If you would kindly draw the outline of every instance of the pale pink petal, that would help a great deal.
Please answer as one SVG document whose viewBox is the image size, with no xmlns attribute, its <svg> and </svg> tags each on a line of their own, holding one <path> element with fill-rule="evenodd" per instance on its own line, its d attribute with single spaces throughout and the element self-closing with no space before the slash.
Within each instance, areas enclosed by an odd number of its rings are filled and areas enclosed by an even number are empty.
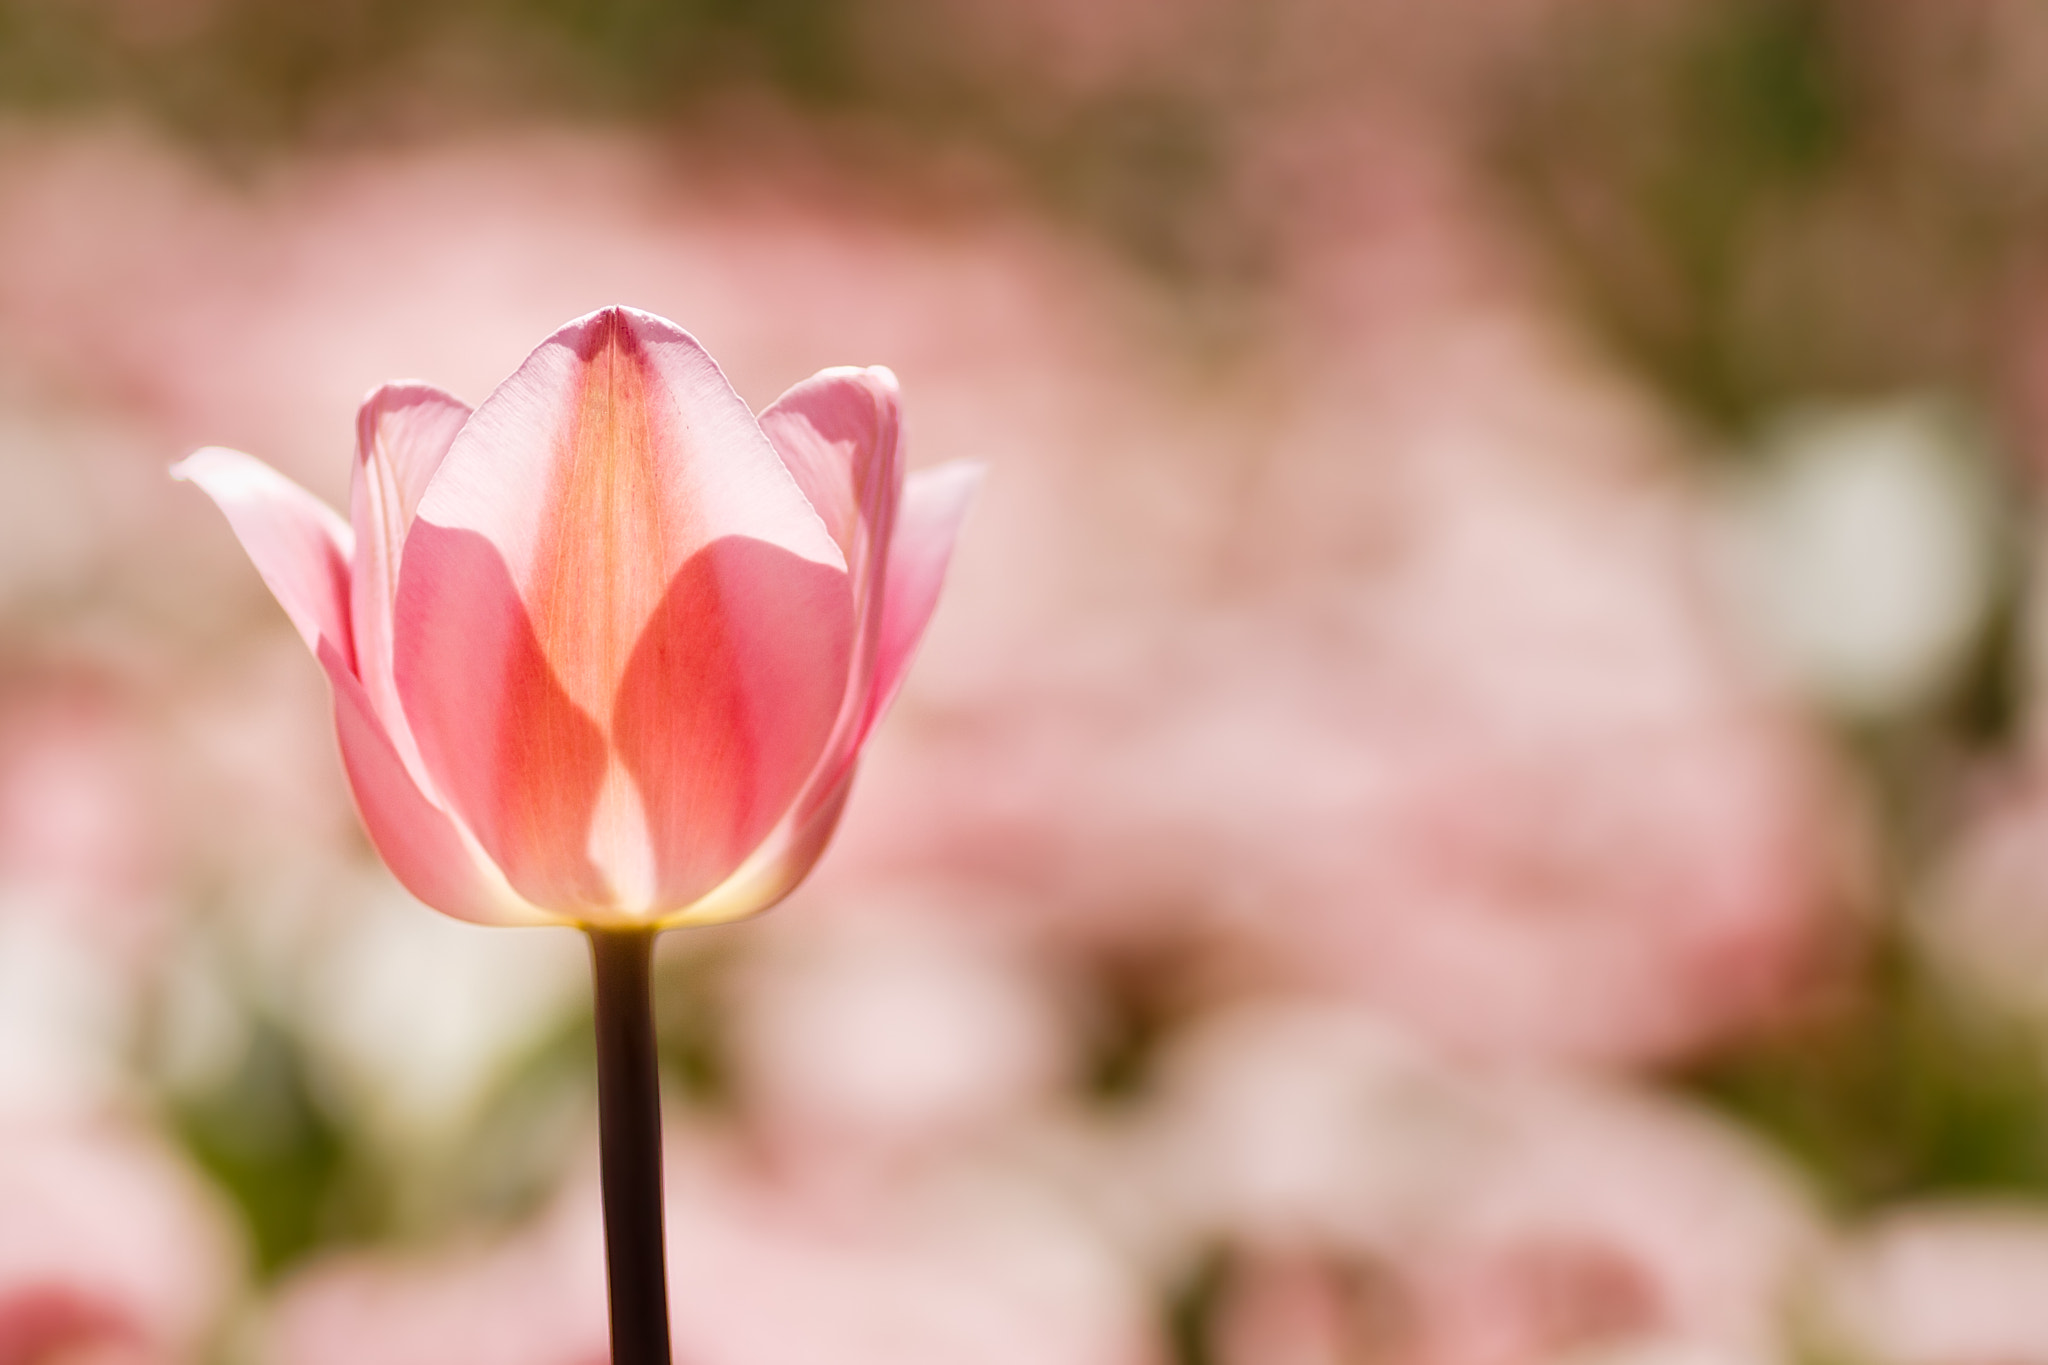
<svg viewBox="0 0 2048 1365">
<path fill-rule="evenodd" d="M 849 569 L 858 633 L 844 703 L 825 759 L 812 780 L 811 805 L 837 782 L 862 736 L 880 626 L 880 583 L 901 495 L 903 476 L 899 392 L 894 374 L 882 366 L 865 369 L 843 367 L 825 370 L 790 389 L 760 415 L 762 428 L 842 551 Z"/>
<path fill-rule="evenodd" d="M 252 562 L 308 646 L 318 654 L 322 640 L 330 642 L 344 664 L 352 671 L 355 658 L 349 611 L 349 564 L 352 546 L 352 531 L 331 508 L 290 480 L 248 454 L 219 447 L 209 447 L 196 452 L 172 468 L 172 477 L 195 483 L 219 505 Z"/>
<path fill-rule="evenodd" d="M 788 824 L 794 827 L 811 825 L 811 816 L 829 800 L 841 799 L 867 725 L 868 703 L 879 636 L 882 573 L 900 501 L 903 476 L 899 390 L 893 373 L 883 367 L 826 369 L 790 389 L 760 415 L 762 428 L 840 547 L 849 567 L 859 632 L 844 701 L 833 735 Z"/>
<path fill-rule="evenodd" d="M 472 849 L 454 820 L 422 793 L 377 713 L 363 684 L 344 667 L 336 651 L 324 644 L 318 654 L 332 684 L 340 749 L 360 817 L 382 859 L 407 890 L 424 903 L 454 917 L 486 924 L 528 924 L 552 922 L 551 918 L 521 901 Z"/>
<path fill-rule="evenodd" d="M 978 462 L 956 461 L 911 475 L 906 481 L 898 517 L 889 546 L 871 691 L 861 738 L 884 714 L 898 691 L 936 605 L 960 526 L 986 471 Z"/>
<path fill-rule="evenodd" d="M 357 456 L 351 487 L 351 516 L 356 542 L 351 582 L 351 603 L 357 672 L 384 727 L 402 747 L 409 741 L 391 670 L 391 622 L 397 575 L 405 536 L 424 490 L 470 412 L 468 406 L 431 385 L 410 383 L 384 385 L 369 395 L 358 411 Z"/>
<path fill-rule="evenodd" d="M 364 825 L 393 873 L 423 902 L 457 917 L 488 922 L 532 922 L 539 917 L 506 891 L 500 879 L 474 856 L 455 822 L 419 791 L 356 670 L 350 621 L 350 528 L 323 502 L 252 457 L 226 449 L 208 447 L 174 467 L 173 476 L 196 483 L 220 505 L 254 563 L 326 671 L 333 689 L 340 747 Z"/>
<path fill-rule="evenodd" d="M 902 480 L 899 392 L 895 376 L 884 367 L 826 369 L 790 389 L 760 414 L 760 426 L 841 549 L 855 581 L 857 599 L 871 569 L 869 559 L 885 554 Z"/>
<path fill-rule="evenodd" d="M 848 558 L 861 622 L 859 647 L 839 725 L 810 782 L 784 822 L 729 879 L 691 909 L 684 923 L 717 923 L 765 909 L 795 889 L 821 857 L 844 809 L 861 743 L 893 696 L 930 616 L 961 518 L 980 480 L 981 468 L 964 462 L 920 474 L 904 489 L 897 383 L 891 371 L 875 368 L 826 370 L 794 387 L 762 414 L 761 425 Z M 906 551 L 893 548 L 899 525 L 907 526 L 911 543 Z M 899 573 L 907 586 L 896 592 Z"/>
<path fill-rule="evenodd" d="M 935 605 L 961 520 L 982 477 L 982 467 L 970 462 L 957 462 L 913 476 L 901 496 L 899 509 L 880 548 L 887 556 L 887 581 L 870 586 L 863 600 L 863 634 L 872 651 L 872 664 L 858 671 L 840 727 L 805 791 L 784 824 L 747 865 L 686 918 L 689 923 L 721 922 L 769 906 L 797 887 L 823 854 L 846 801 L 862 744 L 895 695 Z"/>
<path fill-rule="evenodd" d="M 543 343 L 462 428 L 425 495 L 406 543 L 396 611 L 395 675 L 428 771 L 516 889 L 529 900 L 587 919 L 610 922 L 683 906 L 722 882 L 779 822 L 820 757 L 844 697 L 853 647 L 853 609 L 844 556 L 716 365 L 687 333 L 647 314 L 613 308 L 574 322 Z"/>
</svg>

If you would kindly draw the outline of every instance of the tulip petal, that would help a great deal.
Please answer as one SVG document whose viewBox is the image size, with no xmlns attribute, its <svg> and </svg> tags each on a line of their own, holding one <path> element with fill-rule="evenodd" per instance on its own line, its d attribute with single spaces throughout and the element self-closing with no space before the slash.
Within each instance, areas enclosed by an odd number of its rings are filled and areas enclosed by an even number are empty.
<svg viewBox="0 0 2048 1365">
<path fill-rule="evenodd" d="M 844 556 L 716 365 L 687 333 L 647 314 L 613 308 L 574 322 L 543 343 L 462 427 L 425 494 L 405 546 L 395 616 L 395 678 L 428 771 L 521 896 L 598 923 L 632 919 L 693 900 L 726 878 L 780 820 L 821 753 L 845 694 L 855 620 Z"/>
<path fill-rule="evenodd" d="M 760 415 L 761 427 L 846 557 L 859 631 L 844 703 L 825 754 L 800 805 L 799 818 L 843 782 L 864 732 L 880 626 L 880 586 L 903 484 L 899 388 L 892 372 L 883 367 L 826 369 L 790 389 Z"/>
<path fill-rule="evenodd" d="M 854 724 L 841 727 L 799 801 L 779 829 L 740 870 L 676 921 L 683 924 L 719 923 L 763 910 L 794 890 L 822 856 L 846 803 L 862 744 L 895 696 L 933 611 L 961 521 L 983 476 L 982 466 L 962 460 L 908 478 L 887 544 L 888 571 L 872 626 L 876 642 L 876 662 L 866 687 L 849 698 Z"/>
<path fill-rule="evenodd" d="M 759 422 L 796 482 L 841 549 L 858 590 L 867 578 L 870 553 L 887 545 L 902 481 L 899 390 L 894 374 L 883 367 L 860 368 L 842 367 L 825 370 L 793 387 L 761 413 Z"/>
<path fill-rule="evenodd" d="M 606 738 L 595 721 L 568 697 L 545 654 L 504 559 L 489 541 L 475 532 L 438 526 L 421 515 L 408 535 L 395 620 L 394 674 L 418 751 L 440 796 L 471 830 L 517 892 L 530 902 L 569 912 L 604 906 L 611 899 L 604 877 L 589 859 L 590 827 L 607 767 Z"/>
<path fill-rule="evenodd" d="M 349 564 L 352 548 L 352 531 L 326 503 L 252 456 L 222 447 L 207 447 L 172 467 L 173 477 L 193 483 L 210 496 L 223 513 L 259 573 L 307 645 L 318 655 L 322 640 L 328 641 L 348 668 L 354 668 L 354 648 L 349 609 Z"/>
<path fill-rule="evenodd" d="M 984 466 L 972 461 L 956 461 L 911 475 L 906 481 L 888 553 L 872 683 L 860 736 L 861 740 L 893 702 L 935 607 L 962 521 L 985 473 Z"/>
<path fill-rule="evenodd" d="M 364 686 L 346 667 L 335 648 L 323 643 L 318 652 L 333 687 L 339 744 L 360 818 L 384 862 L 413 896 L 443 913 L 481 924 L 543 924 L 556 920 L 517 897 L 494 868 L 477 854 L 454 821 L 423 794 L 385 728 Z"/>
<path fill-rule="evenodd" d="M 402 753 L 412 744 L 396 689 L 392 667 L 392 616 L 401 551 L 420 498 L 470 411 L 467 405 L 431 385 L 411 383 L 384 385 L 369 395 L 358 411 L 357 456 L 351 488 L 351 518 L 355 535 L 355 553 L 351 576 L 351 609 L 357 672 L 381 722 Z"/>
<path fill-rule="evenodd" d="M 207 448 L 173 467 L 173 476 L 195 483 L 221 506 L 250 557 L 325 670 L 333 690 L 340 747 L 361 818 L 380 854 L 405 886 L 422 901 L 453 916 L 489 923 L 536 923 L 550 918 L 515 897 L 494 870 L 477 857 L 457 824 L 422 793 L 404 764 L 357 673 L 352 651 L 349 568 L 352 532 L 325 503 L 251 456 L 220 448 Z"/>
<path fill-rule="evenodd" d="M 638 785 L 653 838 L 662 907 L 688 905 L 722 882 L 776 829 L 818 763 L 845 693 L 854 630 L 844 573 L 754 539 L 727 536 L 689 559 L 640 644 L 619 690 L 612 728 L 618 751 Z"/>
</svg>

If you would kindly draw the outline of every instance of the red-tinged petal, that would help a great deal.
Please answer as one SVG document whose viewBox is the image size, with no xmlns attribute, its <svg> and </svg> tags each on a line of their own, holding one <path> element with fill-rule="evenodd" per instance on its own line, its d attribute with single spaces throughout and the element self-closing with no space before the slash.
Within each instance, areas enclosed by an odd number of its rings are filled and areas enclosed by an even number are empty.
<svg viewBox="0 0 2048 1365">
<path fill-rule="evenodd" d="M 398 570 L 405 536 L 424 491 L 470 411 L 467 405 L 432 386 L 410 383 L 386 385 L 371 393 L 358 411 L 357 456 L 351 488 L 351 518 L 355 535 L 355 553 L 351 578 L 351 611 L 357 671 L 380 720 L 403 753 L 412 744 L 396 690 L 392 668 L 392 616 Z"/>
<path fill-rule="evenodd" d="M 221 447 L 209 447 L 194 453 L 171 469 L 173 477 L 194 483 L 217 503 L 258 571 L 310 649 L 317 653 L 325 639 L 349 669 L 356 665 L 349 607 L 352 532 L 334 511 L 306 490 L 251 456 Z"/>
<path fill-rule="evenodd" d="M 721 883 L 768 837 L 796 801 L 822 754 L 846 688 L 854 625 L 843 572 L 757 540 L 727 536 L 688 560 L 645 635 L 619 690 L 611 727 L 618 753 L 638 785 L 653 837 L 662 908 L 687 906 Z"/>
<path fill-rule="evenodd" d="M 318 654 L 333 687 L 339 745 L 361 820 L 384 861 L 407 890 L 424 903 L 451 916 L 483 924 L 539 924 L 559 921 L 521 900 L 472 845 L 456 822 L 422 793 L 375 710 L 368 692 L 331 646 L 323 645 Z"/>
<path fill-rule="evenodd" d="M 844 557 L 723 375 L 687 333 L 648 315 L 614 308 L 574 322 L 544 343 L 463 427 L 422 500 L 405 548 L 396 610 L 395 677 L 428 770 L 517 890 L 530 901 L 606 923 L 689 902 L 723 881 L 776 825 L 819 756 L 844 697 L 854 618 Z"/>
<path fill-rule="evenodd" d="M 503 558 L 489 541 L 474 531 L 438 526 L 421 515 L 407 538 L 395 622 L 395 675 L 415 742 L 439 795 L 471 830 L 516 891 L 530 902 L 567 913 L 606 906 L 611 898 L 604 879 L 589 857 L 590 827 L 608 765 L 606 737 L 594 720 L 568 697 L 550 664 Z"/>
<path fill-rule="evenodd" d="M 879 610 L 872 611 L 876 660 L 865 688 L 848 699 L 852 725 L 843 724 L 783 827 L 731 879 L 675 921 L 680 924 L 719 923 L 765 909 L 793 890 L 821 857 L 843 809 L 863 743 L 896 694 L 935 605 L 960 524 L 983 475 L 982 467 L 971 462 L 957 462 L 910 477 L 904 490 L 887 548 L 886 580 L 878 586 Z"/>
<path fill-rule="evenodd" d="M 961 523 L 984 476 L 984 468 L 975 462 L 957 461 L 911 475 L 907 480 L 888 551 L 872 684 L 861 739 L 884 714 L 898 692 L 936 604 Z"/>
</svg>

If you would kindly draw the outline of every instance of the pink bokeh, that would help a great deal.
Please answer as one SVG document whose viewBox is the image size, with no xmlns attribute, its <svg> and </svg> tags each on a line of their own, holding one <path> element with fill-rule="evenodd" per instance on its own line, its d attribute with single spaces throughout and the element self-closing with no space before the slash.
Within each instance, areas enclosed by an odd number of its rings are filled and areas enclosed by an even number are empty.
<svg viewBox="0 0 2048 1365">
<path fill-rule="evenodd" d="M 228 1216 L 216 1195 L 155 1137 L 127 1127 L 94 1123 L 41 1124 L 10 1121 L 0 1128 L 0 1360 L 11 1362 L 78 1361 L 101 1365 L 177 1365 L 196 1360 L 224 1325 L 240 1280 L 240 1250 Z"/>
</svg>

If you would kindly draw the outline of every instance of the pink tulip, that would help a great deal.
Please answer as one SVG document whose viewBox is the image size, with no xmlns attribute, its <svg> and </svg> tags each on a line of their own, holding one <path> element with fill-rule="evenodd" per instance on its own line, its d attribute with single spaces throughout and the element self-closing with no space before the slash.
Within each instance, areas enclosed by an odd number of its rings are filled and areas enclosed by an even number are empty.
<svg viewBox="0 0 2048 1365">
<path fill-rule="evenodd" d="M 617 307 L 573 321 L 542 343 L 478 410 L 424 384 L 385 385 L 360 410 L 350 523 L 266 465 L 230 449 L 202 449 L 175 468 L 219 503 L 264 579 L 330 676 L 344 761 L 365 826 L 395 875 L 429 906 L 477 922 L 648 928 L 723 921 L 760 911 L 789 893 L 820 856 L 838 818 L 862 743 L 893 697 L 930 615 L 978 470 L 959 464 L 904 478 L 896 382 L 887 369 L 828 369 L 796 386 L 755 418 L 699 343 L 671 322 Z"/>
</svg>

